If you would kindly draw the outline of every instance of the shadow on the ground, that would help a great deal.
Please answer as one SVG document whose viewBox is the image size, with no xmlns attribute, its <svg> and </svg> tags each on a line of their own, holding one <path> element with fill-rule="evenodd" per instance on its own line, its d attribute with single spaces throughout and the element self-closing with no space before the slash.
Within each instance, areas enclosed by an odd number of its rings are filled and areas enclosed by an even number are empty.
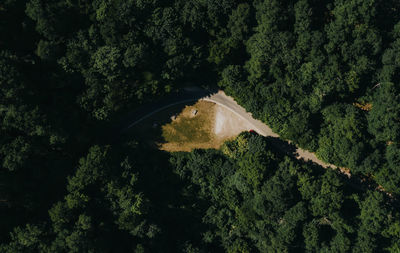
<svg viewBox="0 0 400 253">
<path fill-rule="evenodd" d="M 286 155 L 297 158 L 296 146 L 295 145 L 288 142 L 277 137 L 274 137 L 268 136 L 264 138 L 266 138 L 268 143 L 280 152 L 284 153 Z"/>
<path fill-rule="evenodd" d="M 163 125 L 171 122 L 170 117 L 175 114 L 179 114 L 185 107 L 195 104 L 200 99 L 204 97 L 209 96 L 218 92 L 218 88 L 214 87 L 206 89 L 198 87 L 188 87 L 178 91 L 177 91 L 148 103 L 142 105 L 138 107 L 131 112 L 124 116 L 122 121 L 118 122 L 112 127 L 111 142 L 115 143 L 122 140 L 127 133 L 131 132 L 132 127 L 138 125 L 150 118 L 154 118 L 155 115 L 163 115 L 160 119 L 155 120 L 153 124 Z M 154 131 L 150 129 L 147 129 L 147 131 Z M 169 113 L 161 113 L 165 111 Z M 157 130 L 157 127 L 153 128 Z"/>
<path fill-rule="evenodd" d="M 363 175 L 359 173 L 353 173 L 350 178 L 346 175 L 338 171 L 338 169 L 329 168 L 325 168 L 317 164 L 310 160 L 305 160 L 302 158 L 298 159 L 299 164 L 307 164 L 307 168 L 312 168 L 312 172 L 316 175 L 320 176 L 325 173 L 327 169 L 331 169 L 337 173 L 337 174 L 345 183 L 343 186 L 345 191 L 353 192 L 356 191 L 362 193 L 368 190 L 374 191 L 381 188 L 375 181 L 370 178 L 367 178 Z M 282 155 L 286 155 L 293 158 L 298 158 L 297 149 L 295 145 L 288 142 L 284 140 L 274 137 L 267 136 L 266 138 L 268 144 L 273 147 L 276 152 Z M 399 208 L 400 204 L 399 196 L 392 194 L 386 194 L 387 199 L 394 207 Z"/>
<path fill-rule="evenodd" d="M 188 106 L 192 106 L 197 103 L 197 100 L 194 101 L 186 102 L 171 106 L 155 113 L 122 132 L 119 136 L 119 141 L 133 140 L 138 141 L 142 144 L 149 148 L 158 149 L 160 145 L 166 142 L 163 136 L 163 129 L 162 127 L 173 122 L 173 117 L 175 117 L 182 113 L 183 110 Z"/>
</svg>

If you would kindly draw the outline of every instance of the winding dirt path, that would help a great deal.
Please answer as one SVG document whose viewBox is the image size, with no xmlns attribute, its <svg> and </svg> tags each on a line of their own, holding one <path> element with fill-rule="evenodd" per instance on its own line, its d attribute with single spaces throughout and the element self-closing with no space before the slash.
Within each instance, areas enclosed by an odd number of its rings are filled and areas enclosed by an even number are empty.
<svg viewBox="0 0 400 253">
<path fill-rule="evenodd" d="M 251 113 L 248 112 L 235 101 L 232 97 L 228 96 L 221 90 L 210 95 L 205 95 L 205 91 L 198 88 L 196 88 L 189 94 L 184 99 L 179 97 L 174 97 L 169 103 L 165 103 L 161 106 L 159 105 L 154 109 L 148 112 L 142 111 L 142 116 L 137 115 L 136 120 L 123 130 L 125 130 L 135 125 L 141 121 L 155 113 L 175 105 L 193 101 L 202 100 L 212 102 L 225 108 L 237 115 L 248 122 L 258 134 L 267 137 L 272 137 L 280 140 L 280 142 L 294 146 L 292 142 L 288 140 L 282 140 L 278 134 L 274 133 L 269 126 L 259 120 L 254 119 Z M 350 179 L 349 183 L 354 187 L 360 189 L 365 187 L 381 191 L 393 199 L 392 195 L 384 190 L 381 186 L 375 186 L 374 182 L 370 184 L 363 179 L 358 177 L 353 177 L 348 169 L 338 167 L 332 164 L 328 164 L 317 158 L 315 154 L 296 146 L 294 154 L 297 159 L 302 159 L 306 161 L 311 161 L 325 168 L 339 169 L 337 170 Z M 283 146 L 283 148 L 278 144 L 275 146 L 282 151 L 287 152 Z"/>
<path fill-rule="evenodd" d="M 221 106 L 227 109 L 240 117 L 246 121 L 252 126 L 254 131 L 263 136 L 268 136 L 278 138 L 280 138 L 280 136 L 272 131 L 272 129 L 267 125 L 259 120 L 254 119 L 251 113 L 248 112 L 235 101 L 232 97 L 228 96 L 221 90 L 215 93 L 211 94 L 207 96 L 198 97 L 203 92 L 200 88 L 195 88 L 192 92 L 193 97 L 187 97 L 181 99 L 177 97 L 173 98 L 173 100 L 152 110 L 138 118 L 128 125 L 124 130 L 128 129 L 145 119 L 156 113 L 175 105 L 191 102 L 198 100 L 202 100 L 212 102 Z M 296 147 L 295 154 L 296 152 L 296 158 L 300 159 L 304 159 L 306 161 L 311 161 L 325 168 L 331 167 L 335 169 L 338 168 L 334 165 L 326 163 L 317 158 L 315 154 L 303 149 Z M 350 177 L 350 174 L 345 171 L 339 170 L 343 173 Z M 289 140 L 285 140 L 287 143 L 292 144 Z"/>
<path fill-rule="evenodd" d="M 251 113 L 247 112 L 244 108 L 237 104 L 237 103 L 232 97 L 228 96 L 222 91 L 218 91 L 218 93 L 213 94 L 209 96 L 202 98 L 202 100 L 213 102 L 228 109 L 247 121 L 254 127 L 254 131 L 263 136 L 267 136 L 279 138 L 280 136 L 272 131 L 272 129 L 267 125 L 259 120 L 254 119 Z M 335 165 L 326 163 L 317 158 L 315 154 L 297 147 L 296 149 L 297 159 L 303 159 L 306 161 L 311 161 L 325 168 L 331 167 L 332 168 L 337 168 Z M 290 141 L 286 141 L 290 143 Z"/>
</svg>

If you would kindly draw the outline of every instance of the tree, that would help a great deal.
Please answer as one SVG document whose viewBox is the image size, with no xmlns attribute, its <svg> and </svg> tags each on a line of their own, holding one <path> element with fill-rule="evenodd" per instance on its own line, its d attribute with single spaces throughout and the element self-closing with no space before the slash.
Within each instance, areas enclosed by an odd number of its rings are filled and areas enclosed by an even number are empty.
<svg viewBox="0 0 400 253">
<path fill-rule="evenodd" d="M 384 203 L 383 194 L 378 192 L 369 192 L 364 201 L 360 203 L 361 212 L 359 218 L 361 223 L 360 228 L 358 231 L 357 240 L 354 250 L 356 252 L 374 252 L 378 247 L 380 243 L 380 234 L 383 228 L 387 226 L 387 217 L 388 211 Z"/>
<path fill-rule="evenodd" d="M 0 246 L 1 251 L 6 253 L 21 252 L 47 252 L 50 250 L 44 242 L 45 234 L 44 229 L 38 226 L 28 224 L 23 228 L 18 227 L 14 229 L 14 230 L 11 234 L 11 243 L 8 245 L 4 245 Z"/>
<path fill-rule="evenodd" d="M 319 137 L 319 147 L 316 153 L 324 160 L 342 166 L 353 168 L 357 168 L 361 161 L 363 156 L 365 156 L 365 120 L 363 115 L 352 106 L 344 104 L 336 104 L 326 108 L 323 112 L 324 120 L 324 124 Z"/>
<path fill-rule="evenodd" d="M 393 83 L 386 82 L 382 83 L 375 89 L 372 104 L 372 108 L 367 117 L 368 121 L 368 129 L 375 137 L 378 141 L 387 142 L 396 142 L 400 141 L 400 89 Z"/>
<path fill-rule="evenodd" d="M 376 174 L 376 178 L 377 182 L 381 184 L 387 191 L 399 194 L 398 185 L 400 181 L 400 173 L 399 169 L 400 163 L 399 155 L 400 149 L 399 144 L 394 144 L 394 143 L 387 146 L 386 149 L 385 159 L 386 161 L 383 165 L 381 170 Z"/>
</svg>

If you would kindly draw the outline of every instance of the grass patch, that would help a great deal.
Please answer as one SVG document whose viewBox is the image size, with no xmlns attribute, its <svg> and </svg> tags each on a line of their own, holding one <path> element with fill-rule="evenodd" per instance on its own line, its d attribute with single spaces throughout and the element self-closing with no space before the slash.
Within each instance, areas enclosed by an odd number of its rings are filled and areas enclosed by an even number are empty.
<svg viewBox="0 0 400 253">
<path fill-rule="evenodd" d="M 176 119 L 162 127 L 162 135 L 166 143 L 161 144 L 161 149 L 169 151 L 189 151 L 195 148 L 214 148 L 218 146 L 215 142 L 216 138 L 214 132 L 213 132 L 215 116 L 215 104 L 213 103 L 202 101 L 198 101 L 194 106 L 186 106 L 180 114 L 176 116 Z M 197 113 L 195 116 L 192 112 L 197 109 Z"/>
<path fill-rule="evenodd" d="M 175 120 L 168 124 L 162 126 L 162 135 L 166 142 L 175 142 L 181 144 L 189 142 L 194 142 L 203 143 L 211 141 L 213 139 L 212 128 L 211 124 L 214 120 L 214 104 L 208 102 L 199 102 L 193 106 L 187 106 L 182 112 Z M 197 110 L 197 114 L 195 116 L 191 115 L 193 110 Z"/>
<path fill-rule="evenodd" d="M 245 130 L 245 128 L 239 119 L 229 111 L 223 110 L 223 114 L 225 115 L 229 122 L 224 122 L 225 126 L 222 131 L 218 136 L 215 134 L 216 120 L 217 112 L 221 113 L 221 109 L 216 104 L 205 101 L 199 101 L 191 105 L 179 105 L 168 108 L 153 115 L 134 126 L 129 130 L 127 138 L 131 138 L 140 142 L 144 145 L 170 152 L 183 151 L 191 151 L 194 149 L 207 149 L 211 148 L 218 149 L 222 145 L 224 141 L 234 138 L 241 131 Z M 192 114 L 193 110 L 197 110 L 196 116 Z M 235 130 L 237 127 L 239 130 Z"/>
</svg>

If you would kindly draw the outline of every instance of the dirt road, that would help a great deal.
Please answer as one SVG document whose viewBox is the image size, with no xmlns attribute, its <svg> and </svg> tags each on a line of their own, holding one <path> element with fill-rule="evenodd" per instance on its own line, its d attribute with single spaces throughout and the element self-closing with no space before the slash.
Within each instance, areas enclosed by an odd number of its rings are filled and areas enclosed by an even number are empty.
<svg viewBox="0 0 400 253">
<path fill-rule="evenodd" d="M 286 152 L 284 145 L 289 145 L 291 150 L 294 145 L 289 141 L 280 139 L 279 135 L 273 132 L 272 129 L 262 122 L 253 118 L 251 113 L 247 112 L 244 108 L 237 104 L 232 97 L 227 96 L 223 91 L 218 91 L 212 92 L 200 89 L 201 88 L 196 88 L 192 91 L 187 91 L 183 95 L 175 96 L 160 102 L 148 105 L 144 105 L 137 113 L 133 113 L 134 118 L 131 118 L 129 126 L 125 127 L 124 130 L 129 128 L 155 113 L 176 104 L 181 104 L 187 101 L 192 101 L 203 100 L 215 103 L 227 109 L 248 122 L 257 133 L 263 136 L 275 138 L 276 148 Z M 323 167 L 337 169 L 335 165 L 326 163 L 317 158 L 315 154 L 303 149 L 296 147 L 292 153 L 290 149 L 290 153 L 295 155 L 297 159 L 302 159 L 306 161 L 311 161 Z M 364 182 L 364 179 L 357 177 L 353 177 L 347 169 L 341 168 L 337 168 L 341 173 L 351 179 L 350 184 L 351 185 L 357 188 L 367 188 L 374 189 L 385 192 L 378 184 L 378 186 L 373 182 Z M 390 193 L 385 193 L 390 197 L 392 197 Z"/>
<path fill-rule="evenodd" d="M 237 103 L 233 98 L 228 96 L 222 91 L 218 91 L 218 93 L 213 94 L 209 96 L 202 98 L 202 100 L 213 102 L 228 109 L 247 121 L 253 126 L 253 130 L 259 134 L 263 136 L 279 137 L 279 135 L 273 132 L 271 128 L 267 125 L 259 120 L 254 119 L 251 113 L 247 112 L 244 108 L 237 104 Z M 303 159 L 306 161 L 310 160 L 317 164 L 327 168 L 327 167 L 336 168 L 336 166 L 331 164 L 326 163 L 317 158 L 315 154 L 297 147 L 296 151 L 298 159 Z"/>
<path fill-rule="evenodd" d="M 236 102 L 233 98 L 228 96 L 222 91 L 211 93 L 196 87 L 191 90 L 187 91 L 182 95 L 172 96 L 163 102 L 155 103 L 145 106 L 136 113 L 135 114 L 135 119 L 123 130 L 126 130 L 152 115 L 158 112 L 175 105 L 198 100 L 203 100 L 215 103 L 227 109 L 248 122 L 257 133 L 263 136 L 267 136 L 279 138 L 279 135 L 273 132 L 269 126 L 259 120 L 254 119 L 251 113 L 248 112 Z M 296 148 L 296 157 L 299 159 L 309 160 L 326 168 L 328 167 L 337 168 L 335 165 L 325 163 L 317 158 L 315 154 L 300 148 Z M 292 142 L 286 141 L 290 144 Z"/>
</svg>

